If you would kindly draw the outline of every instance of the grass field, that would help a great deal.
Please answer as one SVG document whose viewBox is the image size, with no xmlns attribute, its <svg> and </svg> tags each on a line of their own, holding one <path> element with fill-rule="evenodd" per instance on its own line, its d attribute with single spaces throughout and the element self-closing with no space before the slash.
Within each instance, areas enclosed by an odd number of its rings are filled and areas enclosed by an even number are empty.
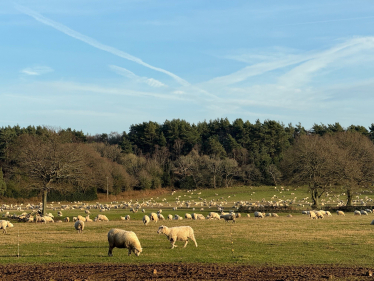
<svg viewBox="0 0 374 281">
<path fill-rule="evenodd" d="M 1 235 L 0 263 L 43 263 L 56 262 L 89 263 L 95 262 L 104 263 L 142 263 L 165 262 L 214 263 L 224 263 L 260 265 L 294 265 L 317 264 L 334 264 L 354 266 L 374 266 L 372 255 L 372 245 L 374 241 L 374 226 L 369 224 L 374 218 L 374 213 L 367 216 L 356 216 L 348 212 L 345 217 L 334 215 L 321 220 L 311 220 L 300 212 L 294 213 L 292 218 L 286 217 L 287 213 L 280 214 L 278 218 L 267 217 L 263 219 L 254 218 L 252 213 L 250 218 L 242 216 L 235 224 L 216 220 L 196 220 L 168 221 L 152 223 L 145 227 L 141 221 L 143 213 L 130 214 L 128 209 L 112 209 L 104 214 L 108 216 L 110 222 L 91 222 L 86 224 L 83 234 L 77 234 L 73 222 L 48 224 L 22 223 L 15 223 L 13 228 L 8 229 L 8 234 Z M 275 194 L 274 187 L 250 189 L 246 188 L 209 190 L 190 192 L 178 192 L 173 195 L 167 195 L 153 198 L 154 201 L 163 203 L 163 214 L 178 214 L 182 216 L 187 212 L 191 213 L 196 212 L 206 214 L 211 211 L 216 211 L 216 208 L 192 211 L 192 209 L 179 209 L 174 212 L 168 204 L 174 205 L 175 197 L 180 196 L 180 200 L 200 200 L 199 197 L 206 199 L 228 200 L 227 209 L 231 207 L 234 201 L 247 200 L 255 201 L 264 198 L 269 199 Z M 127 256 L 127 249 L 113 249 L 113 257 L 108 257 L 107 232 L 112 228 L 118 228 L 134 231 L 138 236 L 144 251 L 139 257 Z M 191 241 L 185 249 L 182 242 L 177 242 L 178 247 L 172 250 L 165 236 L 156 234 L 158 227 L 163 224 L 169 226 L 189 225 L 194 229 L 198 247 Z M 308 196 L 306 190 L 292 190 L 276 194 L 287 198 Z M 78 210 L 63 211 L 64 216 L 84 215 L 84 211 Z M 131 221 L 121 221 L 120 216 L 131 214 Z M 145 208 L 147 214 L 158 209 Z M 92 210 L 91 219 L 100 212 Z M 58 211 L 51 211 L 55 216 Z M 19 240 L 19 257 L 17 257 L 18 249 Z"/>
</svg>

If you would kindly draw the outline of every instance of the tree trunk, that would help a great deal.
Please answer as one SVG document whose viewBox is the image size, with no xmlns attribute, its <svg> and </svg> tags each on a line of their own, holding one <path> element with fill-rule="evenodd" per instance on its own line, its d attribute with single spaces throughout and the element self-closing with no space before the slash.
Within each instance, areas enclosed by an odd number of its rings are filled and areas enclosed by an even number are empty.
<svg viewBox="0 0 374 281">
<path fill-rule="evenodd" d="M 311 194 L 313 202 L 312 208 L 318 208 L 319 204 L 318 200 L 319 202 L 318 190 L 316 189 L 312 189 Z"/>
<path fill-rule="evenodd" d="M 43 217 L 46 213 L 47 199 L 47 195 L 48 191 L 49 190 L 45 189 L 43 191 L 43 202 L 42 213 Z"/>
<path fill-rule="evenodd" d="M 213 178 L 213 187 L 216 188 L 216 176 L 214 173 Z"/>
<path fill-rule="evenodd" d="M 352 206 L 352 193 L 350 189 L 347 189 L 347 201 L 346 206 Z"/>
</svg>

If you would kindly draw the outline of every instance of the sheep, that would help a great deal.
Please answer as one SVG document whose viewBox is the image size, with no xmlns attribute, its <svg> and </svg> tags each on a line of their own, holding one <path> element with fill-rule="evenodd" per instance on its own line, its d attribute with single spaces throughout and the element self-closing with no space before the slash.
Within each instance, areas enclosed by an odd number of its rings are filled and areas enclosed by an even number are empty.
<svg viewBox="0 0 374 281">
<path fill-rule="evenodd" d="M 73 217 L 72 221 L 73 219 L 73 223 L 74 222 L 78 220 L 78 218 L 77 217 Z"/>
<path fill-rule="evenodd" d="M 64 220 L 65 222 L 69 222 L 70 220 L 69 216 L 68 218 L 67 216 Z"/>
<path fill-rule="evenodd" d="M 125 220 L 130 220 L 130 215 L 126 215 L 125 218 Z"/>
<path fill-rule="evenodd" d="M 109 219 L 104 215 L 98 214 L 96 218 L 95 217 L 95 221 L 109 221 Z"/>
<path fill-rule="evenodd" d="M 228 214 L 222 215 L 219 217 L 222 218 L 226 221 L 224 222 L 228 222 L 230 220 L 234 221 L 232 222 L 235 223 L 235 215 L 233 212 L 232 214 Z"/>
<path fill-rule="evenodd" d="M 221 218 L 219 214 L 215 212 L 210 212 L 209 214 L 209 218 L 212 219 L 216 219 L 220 220 L 220 218 Z"/>
<path fill-rule="evenodd" d="M 328 216 L 332 216 L 331 212 L 329 211 L 325 211 L 325 214 Z"/>
<path fill-rule="evenodd" d="M 371 221 L 370 225 L 374 225 L 374 220 L 372 220 L 372 223 Z"/>
<path fill-rule="evenodd" d="M 316 212 L 312 211 L 309 211 L 309 217 L 312 219 L 317 219 L 317 217 Z"/>
<path fill-rule="evenodd" d="M 149 217 L 150 217 L 151 221 L 154 221 L 156 224 L 158 221 L 158 217 L 156 213 L 151 213 Z"/>
<path fill-rule="evenodd" d="M 3 229 L 3 234 L 6 234 L 7 233 L 6 228 L 9 227 L 13 227 L 13 224 L 8 221 L 4 220 L 0 220 L 0 229 Z"/>
<path fill-rule="evenodd" d="M 167 220 L 173 220 L 173 217 L 170 213 L 167 218 L 169 219 Z"/>
<path fill-rule="evenodd" d="M 50 222 L 54 223 L 53 217 L 52 219 L 50 216 L 44 216 L 43 218 L 45 223 Z"/>
<path fill-rule="evenodd" d="M 158 215 L 158 219 L 161 220 L 165 220 L 164 216 L 160 213 Z"/>
<path fill-rule="evenodd" d="M 85 222 L 86 220 L 83 216 L 79 215 L 77 216 L 77 220 L 79 220 Z"/>
<path fill-rule="evenodd" d="M 125 220 L 125 217 L 120 216 L 121 221 L 122 220 Z"/>
<path fill-rule="evenodd" d="M 345 216 L 345 213 L 342 211 L 338 210 L 336 211 L 337 215 L 340 215 Z"/>
<path fill-rule="evenodd" d="M 74 225 L 75 229 L 79 232 L 77 233 L 82 233 L 84 229 L 84 222 L 80 220 L 77 220 Z"/>
<path fill-rule="evenodd" d="M 89 215 L 88 215 L 85 217 L 86 221 L 87 222 L 91 222 L 94 220 L 90 219 Z"/>
<path fill-rule="evenodd" d="M 361 215 L 361 212 L 359 210 L 355 210 L 354 213 L 354 215 Z"/>
<path fill-rule="evenodd" d="M 196 242 L 193 229 L 189 226 L 185 226 L 173 227 L 169 228 L 166 226 L 161 225 L 163 226 L 160 226 L 157 232 L 159 234 L 165 234 L 171 244 L 171 249 L 178 246 L 174 245 L 176 241 L 185 241 L 184 247 L 186 247 L 188 242 L 188 238 L 194 241 L 196 248 L 197 246 L 197 242 Z"/>
<path fill-rule="evenodd" d="M 60 211 L 59 210 L 57 214 L 59 217 L 63 216 L 62 212 Z"/>
<path fill-rule="evenodd" d="M 241 214 L 239 213 L 237 213 L 235 214 L 236 218 L 240 218 L 241 216 Z"/>
<path fill-rule="evenodd" d="M 187 213 L 185 215 L 186 220 L 187 219 L 192 219 L 192 218 L 191 214 Z"/>
<path fill-rule="evenodd" d="M 320 211 L 316 211 L 315 214 L 318 220 L 319 219 L 323 219 L 324 217 L 323 213 Z"/>
<path fill-rule="evenodd" d="M 147 225 L 150 221 L 150 219 L 148 215 L 144 215 L 143 220 L 144 225 Z"/>
<path fill-rule="evenodd" d="M 255 217 L 260 218 L 264 218 L 264 214 L 260 212 L 256 211 L 255 210 L 254 215 Z"/>
<path fill-rule="evenodd" d="M 250 216 L 249 212 L 247 215 L 248 219 Z"/>
<path fill-rule="evenodd" d="M 177 214 L 174 216 L 174 220 L 183 220 L 183 217 L 182 217 Z"/>
<path fill-rule="evenodd" d="M 113 228 L 115 229 L 111 229 L 108 233 L 108 239 L 109 245 L 108 256 L 113 256 L 112 252 L 113 248 L 117 247 L 118 248 L 127 248 L 128 250 L 128 255 L 130 256 L 132 251 L 136 256 L 139 256 L 142 251 L 142 248 L 139 240 L 137 236 L 134 232 L 130 231 L 126 231 L 121 229 Z"/>
<path fill-rule="evenodd" d="M 359 211 L 361 212 L 361 215 L 368 215 L 368 213 L 364 210 Z"/>
<path fill-rule="evenodd" d="M 274 217 L 279 217 L 278 214 L 274 213 L 271 213 L 271 216 Z"/>
<path fill-rule="evenodd" d="M 288 214 L 290 215 L 287 215 L 287 217 L 293 217 L 292 214 Z"/>
</svg>

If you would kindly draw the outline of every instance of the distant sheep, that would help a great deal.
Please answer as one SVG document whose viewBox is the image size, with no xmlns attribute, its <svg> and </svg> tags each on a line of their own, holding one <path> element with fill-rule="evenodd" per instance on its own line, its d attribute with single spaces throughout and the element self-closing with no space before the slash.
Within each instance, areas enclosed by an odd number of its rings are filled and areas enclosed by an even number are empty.
<svg viewBox="0 0 374 281">
<path fill-rule="evenodd" d="M 104 215 L 98 214 L 96 218 L 95 217 L 95 221 L 109 221 L 109 219 Z"/>
<path fill-rule="evenodd" d="M 340 215 L 345 216 L 345 213 L 342 211 L 338 210 L 336 211 L 337 215 Z"/>
<path fill-rule="evenodd" d="M 254 214 L 255 218 L 264 218 L 264 214 L 258 211 L 255 211 Z"/>
<path fill-rule="evenodd" d="M 84 229 L 84 223 L 83 221 L 77 220 L 74 225 L 75 229 L 79 232 L 77 233 L 82 233 Z"/>
<path fill-rule="evenodd" d="M 160 213 L 158 215 L 158 219 L 161 220 L 165 220 L 164 216 Z"/>
<path fill-rule="evenodd" d="M 148 224 L 150 221 L 150 219 L 148 215 L 144 215 L 143 220 L 142 218 L 144 225 L 148 225 Z"/>
<path fill-rule="evenodd" d="M 278 214 L 274 213 L 271 213 L 271 216 L 274 217 L 279 217 Z"/>
<path fill-rule="evenodd" d="M 156 213 L 151 213 L 149 217 L 150 217 L 151 221 L 154 221 L 156 224 L 158 221 L 158 217 Z"/>
<path fill-rule="evenodd" d="M 192 219 L 192 218 L 191 214 L 187 213 L 185 215 L 186 220 L 187 219 Z"/>
<path fill-rule="evenodd" d="M 65 222 L 69 222 L 70 220 L 69 216 L 68 218 L 67 216 L 64 220 Z"/>
<path fill-rule="evenodd" d="M 183 220 L 183 217 L 182 217 L 177 214 L 174 216 L 174 220 Z"/>
<path fill-rule="evenodd" d="M 354 215 L 361 215 L 361 212 L 359 210 L 355 210 L 354 213 Z"/>
<path fill-rule="evenodd" d="M 7 233 L 6 228 L 9 227 L 13 227 L 13 224 L 8 221 L 4 220 L 0 220 L 0 229 L 3 229 L 3 234 L 6 234 Z"/>
<path fill-rule="evenodd" d="M 315 212 L 313 211 L 309 211 L 309 217 L 312 219 L 317 219 L 317 216 Z"/>
<path fill-rule="evenodd" d="M 142 251 L 141 245 L 139 240 L 137 236 L 134 232 L 130 231 L 126 231 L 121 229 L 119 229 L 113 228 L 115 229 L 111 229 L 108 233 L 108 237 L 109 247 L 108 256 L 113 256 L 112 252 L 113 248 L 127 248 L 128 250 L 128 255 L 131 255 L 131 251 L 132 252 L 137 256 L 139 256 Z"/>
<path fill-rule="evenodd" d="M 361 212 L 361 215 L 368 215 L 368 213 L 364 210 L 359 211 Z"/>
<path fill-rule="evenodd" d="M 159 234 L 165 234 L 170 242 L 171 244 L 171 249 L 178 246 L 174 245 L 176 241 L 185 241 L 184 247 L 186 247 L 189 239 L 193 240 L 197 248 L 197 242 L 196 242 L 193 229 L 189 226 L 182 226 L 169 228 L 166 226 L 160 226 L 157 232 Z"/>
<path fill-rule="evenodd" d="M 235 215 L 233 212 L 232 214 L 228 214 L 222 215 L 219 217 L 222 218 L 226 221 L 224 222 L 228 222 L 230 220 L 234 221 L 232 222 L 235 223 Z"/>
<path fill-rule="evenodd" d="M 79 220 L 85 222 L 86 221 L 85 217 L 84 217 L 80 215 L 77 216 L 77 220 Z"/>
<path fill-rule="evenodd" d="M 220 220 L 220 215 L 218 213 L 214 212 L 210 212 L 209 214 L 209 218 L 212 219 L 216 219 Z"/>
<path fill-rule="evenodd" d="M 320 211 L 316 211 L 315 214 L 318 220 L 319 219 L 323 219 L 324 218 L 324 214 Z"/>
<path fill-rule="evenodd" d="M 167 220 L 173 220 L 173 217 L 170 213 L 167 218 L 169 219 Z"/>
</svg>

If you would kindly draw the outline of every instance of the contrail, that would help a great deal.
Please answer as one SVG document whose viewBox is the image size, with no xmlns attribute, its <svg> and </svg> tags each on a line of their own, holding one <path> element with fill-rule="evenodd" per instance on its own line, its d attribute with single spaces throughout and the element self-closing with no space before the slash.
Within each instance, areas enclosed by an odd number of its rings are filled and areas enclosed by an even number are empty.
<svg viewBox="0 0 374 281">
<path fill-rule="evenodd" d="M 142 60 L 127 53 L 110 46 L 101 43 L 92 38 L 91 38 L 69 28 L 61 24 L 47 18 L 33 11 L 28 8 L 18 5 L 16 7 L 19 11 L 32 17 L 38 21 L 42 23 L 50 26 L 74 38 L 84 42 L 94 47 L 131 61 L 135 62 L 146 67 L 163 73 L 168 75 L 174 79 L 183 86 L 187 86 L 191 85 L 187 81 L 176 75 L 166 70 L 148 64 L 143 61 Z"/>
</svg>

